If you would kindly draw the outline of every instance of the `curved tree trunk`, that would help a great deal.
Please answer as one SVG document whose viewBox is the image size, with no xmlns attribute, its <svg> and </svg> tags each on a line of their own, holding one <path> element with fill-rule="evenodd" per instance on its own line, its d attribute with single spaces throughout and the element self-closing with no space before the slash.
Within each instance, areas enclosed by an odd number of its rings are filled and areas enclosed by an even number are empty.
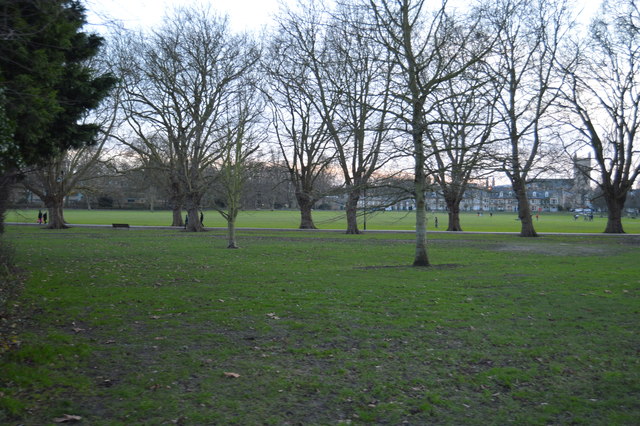
<svg viewBox="0 0 640 426">
<path fill-rule="evenodd" d="M 358 229 L 357 216 L 357 204 L 359 200 L 360 196 L 359 190 L 349 192 L 346 204 L 346 211 L 347 227 L 346 234 L 359 234 L 362 232 Z"/>
<path fill-rule="evenodd" d="M 454 198 L 448 198 L 444 197 L 446 202 L 448 211 L 448 219 L 449 219 L 447 231 L 462 231 L 460 223 L 460 199 Z"/>
<path fill-rule="evenodd" d="M 296 198 L 300 209 L 301 217 L 301 221 L 299 229 L 317 229 L 313 221 L 312 216 L 312 210 L 314 201 L 312 199 L 308 194 L 301 192 L 296 192 Z"/>
<path fill-rule="evenodd" d="M 607 224 L 604 233 L 625 233 L 623 228 L 622 221 L 623 210 L 626 197 L 622 198 L 622 199 L 614 197 L 606 197 L 606 201 L 608 209 L 608 215 Z"/>
</svg>

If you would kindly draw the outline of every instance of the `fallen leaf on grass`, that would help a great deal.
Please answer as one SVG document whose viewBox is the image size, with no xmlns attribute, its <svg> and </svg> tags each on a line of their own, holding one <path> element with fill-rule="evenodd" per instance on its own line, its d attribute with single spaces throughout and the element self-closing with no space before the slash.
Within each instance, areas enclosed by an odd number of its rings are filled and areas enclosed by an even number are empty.
<svg viewBox="0 0 640 426">
<path fill-rule="evenodd" d="M 53 419 L 54 424 L 55 423 L 65 423 L 78 422 L 82 420 L 81 416 L 65 414 L 64 413 L 63 417 Z"/>
<path fill-rule="evenodd" d="M 240 376 L 240 374 L 232 372 L 224 372 L 224 376 L 230 378 L 239 378 Z"/>
</svg>

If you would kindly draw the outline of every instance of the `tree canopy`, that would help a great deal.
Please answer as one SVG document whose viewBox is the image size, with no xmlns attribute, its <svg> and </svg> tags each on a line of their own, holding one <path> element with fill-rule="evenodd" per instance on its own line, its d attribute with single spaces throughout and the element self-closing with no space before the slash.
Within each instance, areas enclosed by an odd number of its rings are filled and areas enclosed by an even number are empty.
<svg viewBox="0 0 640 426">
<path fill-rule="evenodd" d="M 86 62 L 98 53 L 103 41 L 100 36 L 82 31 L 85 22 L 85 9 L 78 0 L 0 0 L 0 77 L 0 89 L 3 93 L 3 102 L 5 131 L 1 143 L 2 163 L 0 167 L 3 173 L 23 166 L 43 163 L 53 155 L 70 148 L 76 148 L 93 143 L 99 128 L 95 123 L 79 123 L 86 113 L 97 106 L 115 82 L 115 78 L 108 74 L 97 74 Z"/>
</svg>

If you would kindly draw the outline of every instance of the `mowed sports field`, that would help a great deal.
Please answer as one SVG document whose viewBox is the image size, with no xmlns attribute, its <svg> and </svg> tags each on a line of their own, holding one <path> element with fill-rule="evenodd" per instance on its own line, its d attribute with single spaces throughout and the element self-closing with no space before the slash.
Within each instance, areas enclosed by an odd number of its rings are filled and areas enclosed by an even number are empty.
<svg viewBox="0 0 640 426">
<path fill-rule="evenodd" d="M 113 223 L 127 223 L 133 226 L 169 226 L 172 218 L 170 211 L 109 210 L 88 210 L 66 209 L 65 220 L 71 224 L 94 224 L 109 225 Z M 595 214 L 593 221 L 587 221 L 582 214 L 576 221 L 572 212 L 541 213 L 534 223 L 536 230 L 543 233 L 600 233 L 606 228 L 606 214 Z M 299 212 L 294 210 L 256 210 L 241 212 L 237 220 L 237 227 L 256 228 L 294 229 L 299 226 L 300 218 Z M 464 231 L 477 232 L 520 232 L 520 225 L 516 213 L 485 213 L 481 215 L 470 212 L 461 214 L 461 224 Z M 367 230 L 415 230 L 415 211 L 385 211 L 360 214 L 359 224 L 362 231 L 366 217 Z M 320 229 L 335 230 L 346 229 L 345 213 L 341 211 L 324 211 L 318 210 L 313 213 L 315 224 Z M 38 210 L 14 210 L 7 213 L 6 222 L 36 223 Z M 446 230 L 448 222 L 447 212 L 429 212 L 427 230 Z M 204 210 L 204 222 L 206 227 L 225 227 L 226 223 L 220 214 L 212 210 Z M 626 233 L 640 233 L 640 218 L 634 219 L 630 217 L 623 219 L 623 225 Z M 438 229 L 435 228 L 435 217 L 438 217 Z"/>
<path fill-rule="evenodd" d="M 13 246 L 24 288 L 0 324 L 0 424 L 40 425 L 78 421 L 93 425 L 168 424 L 417 424 L 528 424 L 640 425 L 640 265 L 640 235 L 546 235 L 536 239 L 501 234 L 430 233 L 429 252 L 432 268 L 410 268 L 414 251 L 413 233 L 370 233 L 363 235 L 301 231 L 240 230 L 238 236 L 239 250 L 227 250 L 224 228 L 189 234 L 181 229 L 120 229 L 76 227 L 64 230 L 48 230 L 41 227 L 8 225 L 3 239 Z M 68 221 L 94 223 L 128 222 L 142 225 L 167 224 L 169 212 L 112 212 L 127 216 L 109 216 L 99 211 L 68 211 Z M 267 226 L 296 227 L 296 212 L 245 212 L 240 226 Z M 367 217 L 368 225 L 383 219 L 409 230 L 414 216 L 387 212 Z M 469 224 L 516 223 L 512 215 L 465 216 Z M 564 215 L 548 215 L 538 221 L 569 226 L 593 225 Z M 318 227 L 341 229 L 345 220 L 317 211 Z M 596 218 L 597 229 L 604 228 L 604 219 Z M 205 212 L 205 223 L 216 215 Z"/>
</svg>

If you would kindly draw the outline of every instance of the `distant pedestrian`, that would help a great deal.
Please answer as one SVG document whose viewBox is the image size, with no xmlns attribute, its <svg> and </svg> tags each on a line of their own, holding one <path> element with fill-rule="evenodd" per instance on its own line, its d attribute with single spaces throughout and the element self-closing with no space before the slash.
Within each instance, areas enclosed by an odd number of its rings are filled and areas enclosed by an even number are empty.
<svg viewBox="0 0 640 426">
<path fill-rule="evenodd" d="M 536 213 L 536 221 L 540 220 L 539 219 L 539 215 L 540 214 Z"/>
<path fill-rule="evenodd" d="M 189 218 L 187 213 L 185 216 L 184 230 L 185 229 L 186 231 L 188 224 L 188 222 Z"/>
<path fill-rule="evenodd" d="M 37 220 L 38 224 L 42 224 L 43 216 L 42 210 L 39 210 L 37 218 L 38 218 Z"/>
<path fill-rule="evenodd" d="M 47 212 L 44 212 L 43 215 L 43 220 L 44 224 L 47 224 Z"/>
<path fill-rule="evenodd" d="M 434 219 L 435 228 L 438 228 L 438 218 L 437 215 Z"/>
<path fill-rule="evenodd" d="M 200 217 L 200 221 L 201 225 L 203 225 L 203 221 L 204 217 L 203 213 L 201 210 Z"/>
</svg>

